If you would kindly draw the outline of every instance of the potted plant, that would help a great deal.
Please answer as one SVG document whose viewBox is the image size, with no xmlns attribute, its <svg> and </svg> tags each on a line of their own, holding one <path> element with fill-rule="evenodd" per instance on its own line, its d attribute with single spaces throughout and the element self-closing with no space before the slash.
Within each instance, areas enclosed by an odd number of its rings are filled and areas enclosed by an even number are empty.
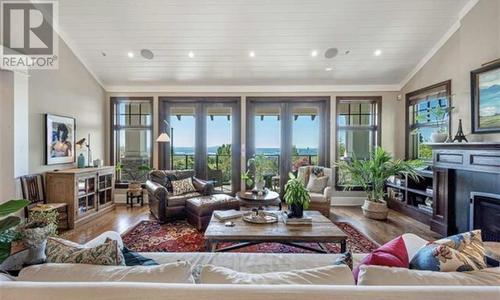
<svg viewBox="0 0 500 300">
<path fill-rule="evenodd" d="M 242 177 L 246 184 L 251 186 L 255 183 L 254 190 L 256 192 L 263 192 L 265 187 L 265 180 L 264 178 L 265 174 L 272 171 L 272 161 L 262 154 L 255 155 L 247 161 L 247 167 L 248 169 Z"/>
<path fill-rule="evenodd" d="M 146 174 L 147 174 L 152 170 L 153 170 L 149 165 L 143 164 L 139 166 L 136 168 L 125 168 L 122 163 L 118 163 L 115 169 L 122 174 L 125 174 L 130 180 L 128 183 L 128 189 L 131 190 L 141 190 L 142 188 L 142 180 Z"/>
<path fill-rule="evenodd" d="M 435 143 L 440 143 L 445 142 L 448 138 L 449 134 L 448 133 L 448 128 L 447 123 L 449 115 L 454 109 L 454 107 L 446 107 L 444 108 L 440 106 L 436 106 L 427 110 L 428 114 L 427 113 L 423 114 L 419 114 L 414 118 L 418 122 L 425 122 L 429 119 L 434 121 L 437 126 L 437 130 L 432 133 L 430 137 L 431 141 Z"/>
<path fill-rule="evenodd" d="M 415 168 L 423 164 L 418 161 L 413 161 L 393 160 L 390 154 L 378 146 L 373 152 L 370 159 L 358 159 L 354 157 L 348 160 L 342 160 L 335 163 L 342 175 L 339 180 L 345 187 L 348 191 L 356 187 L 362 188 L 367 193 L 367 198 L 362 207 L 363 213 L 366 217 L 379 220 L 386 220 L 388 213 L 388 209 L 386 201 L 384 199 L 384 186 L 387 179 L 391 176 L 401 174 L 405 174 L 410 178 L 416 181 L 420 180 L 420 176 Z"/>
<path fill-rule="evenodd" d="M 4 203 L 0 204 L 0 264 L 10 255 L 11 249 L 11 243 L 16 239 L 17 233 L 13 230 L 19 223 L 20 225 L 21 219 L 17 216 L 11 216 L 11 214 L 15 213 L 27 206 L 30 202 L 27 200 L 22 199 L 18 200 L 10 200 Z"/>
<path fill-rule="evenodd" d="M 303 218 L 303 210 L 308 208 L 310 200 L 310 196 L 309 193 L 302 183 L 291 173 L 289 173 L 289 179 L 285 186 L 285 191 L 284 198 L 291 211 L 288 217 L 297 218 Z"/>
<path fill-rule="evenodd" d="M 40 210 L 35 210 L 31 212 L 26 224 L 23 225 L 20 230 L 24 245 L 28 248 L 28 255 L 26 261 L 27 264 L 35 264 L 42 263 L 46 260 L 45 251 L 45 247 L 48 236 L 57 236 L 57 224 L 59 213 L 55 210 L 43 210 L 43 205 Z"/>
</svg>

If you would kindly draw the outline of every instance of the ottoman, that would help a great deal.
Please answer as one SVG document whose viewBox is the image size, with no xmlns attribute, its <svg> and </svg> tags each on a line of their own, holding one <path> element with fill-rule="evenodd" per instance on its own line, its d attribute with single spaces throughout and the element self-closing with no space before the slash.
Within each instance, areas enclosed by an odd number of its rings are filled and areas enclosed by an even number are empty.
<svg viewBox="0 0 500 300">
<path fill-rule="evenodd" d="M 208 196 L 202 196 L 191 198 L 186 200 L 186 207 L 187 221 L 201 231 L 205 230 L 208 225 L 214 210 L 227 210 L 234 209 L 239 210 L 240 206 L 239 201 L 235 198 L 229 195 L 221 194 L 216 194 Z"/>
</svg>

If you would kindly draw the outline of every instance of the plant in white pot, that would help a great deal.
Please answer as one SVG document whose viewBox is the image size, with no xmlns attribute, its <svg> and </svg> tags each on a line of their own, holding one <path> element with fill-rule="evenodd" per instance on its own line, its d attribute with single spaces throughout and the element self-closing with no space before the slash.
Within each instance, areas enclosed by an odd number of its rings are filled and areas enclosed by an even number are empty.
<svg viewBox="0 0 500 300">
<path fill-rule="evenodd" d="M 269 158 L 262 154 L 257 154 L 250 158 L 247 162 L 247 170 L 243 176 L 242 174 L 242 178 L 249 187 L 255 184 L 254 189 L 255 192 L 263 192 L 265 187 L 265 181 L 264 176 L 268 173 L 272 172 L 273 168 L 272 162 Z"/>
<path fill-rule="evenodd" d="M 285 191 L 284 198 L 291 211 L 288 217 L 297 218 L 303 218 L 303 210 L 309 208 L 310 197 L 309 193 L 300 180 L 299 180 L 291 173 L 289 173 L 289 179 L 285 186 Z"/>
<path fill-rule="evenodd" d="M 42 263 L 46 260 L 45 251 L 45 247 L 48 236 L 57 236 L 57 225 L 59 213 L 55 210 L 43 210 L 43 206 L 41 210 L 32 210 L 26 224 L 20 227 L 20 232 L 23 239 L 23 242 L 28 249 L 28 255 L 26 261 L 27 264 L 37 264 Z"/>
<path fill-rule="evenodd" d="M 437 143 L 442 143 L 446 141 L 449 136 L 447 122 L 448 122 L 450 113 L 454 110 L 454 107 L 446 107 L 437 106 L 427 109 L 426 113 L 419 113 L 414 119 L 419 123 L 434 122 L 437 126 L 436 131 L 432 132 L 430 138 L 432 142 Z M 418 132 L 418 129 L 413 132 Z"/>
<path fill-rule="evenodd" d="M 340 183 L 348 190 L 358 187 L 362 188 L 367 194 L 367 198 L 362 206 L 363 214 L 369 218 L 381 220 L 386 220 L 388 213 L 388 209 L 386 201 L 384 199 L 385 194 L 384 187 L 386 180 L 391 176 L 401 174 L 405 174 L 411 179 L 418 181 L 421 177 L 417 172 L 416 168 L 423 164 L 419 161 L 413 161 L 393 160 L 390 154 L 378 146 L 373 152 L 370 159 L 358 159 L 354 157 L 348 160 L 343 160 L 335 163 L 339 170 L 344 175 L 339 178 Z"/>
</svg>

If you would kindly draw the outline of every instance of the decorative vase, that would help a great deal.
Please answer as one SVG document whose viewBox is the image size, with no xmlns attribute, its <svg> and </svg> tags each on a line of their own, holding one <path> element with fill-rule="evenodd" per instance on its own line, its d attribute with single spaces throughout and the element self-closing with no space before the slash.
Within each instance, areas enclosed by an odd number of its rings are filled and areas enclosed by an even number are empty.
<svg viewBox="0 0 500 300">
<path fill-rule="evenodd" d="M 363 215 L 368 218 L 378 220 L 386 220 L 388 215 L 388 209 L 387 204 L 385 201 L 381 202 L 377 202 L 366 200 L 365 200 L 363 205 L 362 207 Z"/>
<path fill-rule="evenodd" d="M 294 218 L 302 218 L 303 216 L 303 205 L 296 203 L 292 203 L 290 206 L 291 211 L 291 215 L 290 216 Z"/>
<path fill-rule="evenodd" d="M 434 143 L 444 143 L 448 138 L 448 134 L 444 133 L 437 132 L 433 132 L 430 137 L 431 141 Z"/>
<path fill-rule="evenodd" d="M 255 188 L 257 192 L 262 191 L 264 190 L 265 186 L 265 181 L 263 180 L 259 180 L 255 182 Z"/>
<path fill-rule="evenodd" d="M 54 232 L 56 225 L 52 224 L 43 227 L 23 228 L 22 233 L 24 237 L 23 243 L 28 249 L 28 254 L 25 263 L 30 265 L 44 263 L 46 259 L 45 250 L 47 239 L 51 232 Z"/>
</svg>

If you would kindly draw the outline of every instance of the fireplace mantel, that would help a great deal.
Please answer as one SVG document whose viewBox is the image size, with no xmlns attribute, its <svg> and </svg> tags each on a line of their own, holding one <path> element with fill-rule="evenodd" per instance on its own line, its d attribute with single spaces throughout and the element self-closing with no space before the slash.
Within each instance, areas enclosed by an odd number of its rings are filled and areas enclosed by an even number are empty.
<svg viewBox="0 0 500 300">
<path fill-rule="evenodd" d="M 436 168 L 440 168 L 464 170 L 500 174 L 500 143 L 492 142 L 482 143 L 473 142 L 469 143 L 430 143 L 425 144 L 433 149 L 433 166 Z"/>
<path fill-rule="evenodd" d="M 431 143 L 425 144 L 432 148 L 433 164 L 433 191 L 434 207 L 431 222 L 431 229 L 444 235 L 449 235 L 468 230 L 470 222 L 469 218 L 471 193 L 476 192 L 500 194 L 500 142 L 486 142 L 482 143 L 472 142 L 470 143 Z"/>
</svg>

